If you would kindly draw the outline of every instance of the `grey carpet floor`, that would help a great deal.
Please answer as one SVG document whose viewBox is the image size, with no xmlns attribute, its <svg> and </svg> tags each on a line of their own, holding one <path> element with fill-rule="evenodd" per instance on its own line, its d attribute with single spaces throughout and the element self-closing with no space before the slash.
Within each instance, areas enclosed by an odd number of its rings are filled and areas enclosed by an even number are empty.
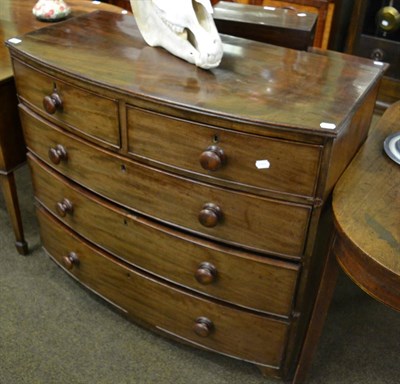
<svg viewBox="0 0 400 384">
<path fill-rule="evenodd" d="M 148 383 L 173 384 L 265 384 L 278 382 L 263 378 L 254 366 L 230 358 L 199 350 L 167 340 L 131 323 L 110 308 L 100 299 L 82 288 L 64 273 L 41 250 L 37 224 L 34 216 L 32 190 L 28 169 L 25 165 L 16 174 L 25 230 L 31 253 L 28 257 L 18 255 L 14 247 L 14 240 L 3 198 L 0 192 L 0 384 L 143 384 Z M 400 314 L 371 299 L 342 274 L 340 278 L 309 378 L 309 384 L 347 384 L 394 384 L 400 382 Z"/>
</svg>

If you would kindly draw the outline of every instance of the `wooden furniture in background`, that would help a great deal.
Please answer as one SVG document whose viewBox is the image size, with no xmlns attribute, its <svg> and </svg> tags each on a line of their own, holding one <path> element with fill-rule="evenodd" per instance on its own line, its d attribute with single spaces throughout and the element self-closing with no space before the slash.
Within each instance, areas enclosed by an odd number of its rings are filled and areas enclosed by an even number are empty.
<svg viewBox="0 0 400 384">
<path fill-rule="evenodd" d="M 253 40 L 299 50 L 306 50 L 313 45 L 317 16 L 313 13 L 303 13 L 299 17 L 297 12 L 289 11 L 282 9 L 266 9 L 257 6 L 221 1 L 214 6 L 214 13 L 213 15 L 218 31 L 225 34 L 246 38 Z"/>
<path fill-rule="evenodd" d="M 17 108 L 18 104 L 9 54 L 4 44 L 0 44 L 0 161 L 0 182 L 6 205 L 15 234 L 17 251 L 21 254 L 28 254 L 28 248 L 24 235 L 22 221 L 18 201 L 18 196 L 15 182 L 14 171 L 26 161 L 26 150 L 20 125 Z M 0 13 L 0 41 L 2 41 L 49 25 L 37 20 L 32 14 L 33 3 L 22 0 L 1 0 Z M 84 0 L 69 0 L 68 3 L 71 7 L 72 11 L 71 17 L 80 15 L 97 10 L 105 10 L 119 13 L 122 9 L 106 4 L 97 4 Z"/>
<path fill-rule="evenodd" d="M 337 233 L 333 251 L 343 269 L 355 283 L 373 297 L 395 309 L 400 311 L 400 228 L 399 224 L 400 198 L 400 165 L 396 163 L 383 152 L 383 144 L 386 137 L 400 131 L 400 101 L 390 106 L 373 129 L 364 145 L 336 185 L 333 196 L 333 208 L 335 227 Z"/>
<path fill-rule="evenodd" d="M 247 3 L 251 4 L 262 5 L 262 2 L 246 1 L 241 2 L 233 1 L 223 1 L 213 0 L 212 4 L 214 7 L 214 18 L 219 32 L 222 33 L 291 48 L 305 50 L 311 45 L 316 44 L 320 46 L 318 42 L 320 38 L 315 36 L 317 21 L 317 17 L 325 17 L 325 7 L 310 7 L 311 12 L 307 12 L 305 16 L 299 18 L 295 11 L 282 8 L 277 8 L 275 12 L 267 9 L 262 9 L 247 5 Z M 130 0 L 103 0 L 109 3 L 119 6 L 131 12 Z M 323 23 L 319 21 L 319 29 Z M 323 0 L 320 4 L 325 4 Z M 329 31 L 325 32 L 329 35 Z"/>
<path fill-rule="evenodd" d="M 334 1 L 330 0 L 288 0 L 284 1 L 278 0 L 228 0 L 228 1 L 245 4 L 283 8 L 295 10 L 298 12 L 309 12 L 317 14 L 318 18 L 317 23 L 314 41 L 314 46 L 320 48 L 327 49 L 328 47 L 331 25 L 334 12 Z"/>
<path fill-rule="evenodd" d="M 355 3 L 346 43 L 345 52 L 352 54 L 386 62 L 390 64 L 389 68 L 383 79 L 380 89 L 377 102 L 377 111 L 383 112 L 388 106 L 400 99 L 400 0 L 381 0 L 377 1 L 367 0 L 355 0 Z M 396 28 L 396 18 L 390 13 L 387 21 L 387 31 L 380 26 L 378 14 L 389 4 L 393 10 L 399 14 Z"/>
<path fill-rule="evenodd" d="M 107 3 L 115 5 L 124 9 L 127 10 L 132 13 L 132 9 L 131 7 L 130 0 L 101 0 Z"/>
<path fill-rule="evenodd" d="M 307 334 L 303 347 L 303 358 L 296 373 L 295 380 L 303 382 L 315 351 L 332 298 L 339 270 L 338 262 L 355 283 L 373 297 L 396 310 L 400 310 L 400 270 L 398 262 L 400 255 L 400 232 L 398 222 L 398 211 L 400 206 L 399 183 L 399 165 L 393 162 L 383 151 L 383 142 L 389 135 L 399 131 L 400 101 L 387 110 L 370 132 L 368 138 L 337 183 L 333 193 L 334 234 L 326 263 L 322 272 L 322 280 L 310 322 L 310 326 L 315 332 Z"/>
<path fill-rule="evenodd" d="M 276 0 L 225 0 L 229 2 L 252 5 L 276 7 L 287 10 L 287 12 L 294 11 L 310 13 L 317 15 L 317 22 L 313 45 L 316 47 L 327 49 L 329 40 L 332 20 L 334 12 L 334 0 L 288 0 L 284 1 Z M 103 0 L 109 3 L 117 5 L 131 11 L 130 0 Z M 217 0 L 211 0 L 211 2 L 214 6 L 221 2 Z M 241 18 L 245 18 L 244 14 Z"/>
<path fill-rule="evenodd" d="M 25 35 L 19 44 L 7 42 L 12 56 L 25 139 L 27 143 L 43 244 L 48 254 L 73 277 L 124 312 L 128 318 L 177 340 L 254 363 L 266 375 L 290 380 L 296 371 L 305 371 L 303 341 L 315 332 L 309 322 L 321 281 L 331 235 L 330 194 L 337 180 L 367 136 L 381 74 L 381 67 L 361 65 L 345 55 L 326 56 L 274 46 L 223 35 L 224 56 L 220 66 L 208 71 L 200 69 L 160 49 L 146 46 L 131 15 L 120 15 L 98 12 Z"/>
</svg>

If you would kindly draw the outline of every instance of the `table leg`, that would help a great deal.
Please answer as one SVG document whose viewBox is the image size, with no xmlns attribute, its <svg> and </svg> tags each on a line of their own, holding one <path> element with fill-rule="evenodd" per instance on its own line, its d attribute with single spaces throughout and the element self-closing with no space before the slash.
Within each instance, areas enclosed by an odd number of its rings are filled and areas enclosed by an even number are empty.
<svg viewBox="0 0 400 384">
<path fill-rule="evenodd" d="M 6 174 L 0 174 L 0 180 L 1 186 L 5 201 L 6 206 L 13 228 L 15 236 L 16 242 L 16 247 L 18 252 L 22 255 L 28 254 L 28 247 L 27 243 L 24 238 L 22 222 L 19 206 L 14 174 L 13 172 Z"/>
</svg>

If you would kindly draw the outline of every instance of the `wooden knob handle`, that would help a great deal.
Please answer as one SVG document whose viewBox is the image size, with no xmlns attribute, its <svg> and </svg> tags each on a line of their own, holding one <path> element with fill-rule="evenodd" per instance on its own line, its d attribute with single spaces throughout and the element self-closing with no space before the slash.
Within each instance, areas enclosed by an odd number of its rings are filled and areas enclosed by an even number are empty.
<svg viewBox="0 0 400 384">
<path fill-rule="evenodd" d="M 43 106 L 46 112 L 50 114 L 54 114 L 57 110 L 61 110 L 63 106 L 63 103 L 61 98 L 58 93 L 55 91 L 50 95 L 48 95 L 43 98 Z"/>
<path fill-rule="evenodd" d="M 206 203 L 203 207 L 199 214 L 198 218 L 200 223 L 204 226 L 207 227 L 215 227 L 222 218 L 222 211 L 220 207 L 213 203 Z"/>
<path fill-rule="evenodd" d="M 55 147 L 53 147 L 49 149 L 48 155 L 50 159 L 53 163 L 57 165 L 58 164 L 62 161 L 66 161 L 68 158 L 67 152 L 65 148 L 61 145 L 59 144 Z"/>
<path fill-rule="evenodd" d="M 62 262 L 64 266 L 67 270 L 71 270 L 74 266 L 78 266 L 80 262 L 78 257 L 76 253 L 74 252 L 70 252 L 66 257 L 65 255 L 62 259 Z"/>
<path fill-rule="evenodd" d="M 68 214 L 72 214 L 73 210 L 73 206 L 71 202 L 68 199 L 64 198 L 64 199 L 56 204 L 57 213 L 62 217 L 64 217 Z"/>
<path fill-rule="evenodd" d="M 215 171 L 222 167 L 226 162 L 226 156 L 224 152 L 220 147 L 214 145 L 209 147 L 200 155 L 200 163 L 203 169 L 211 171 Z"/>
<path fill-rule="evenodd" d="M 194 331 L 198 336 L 205 337 L 209 336 L 212 332 L 214 328 L 213 322 L 207 318 L 205 317 L 201 317 L 197 318 L 193 328 Z"/>
<path fill-rule="evenodd" d="M 216 267 L 212 264 L 208 262 L 202 262 L 199 266 L 195 273 L 195 277 L 198 282 L 204 285 L 207 285 L 212 283 L 216 281 L 217 277 L 217 271 Z"/>
</svg>

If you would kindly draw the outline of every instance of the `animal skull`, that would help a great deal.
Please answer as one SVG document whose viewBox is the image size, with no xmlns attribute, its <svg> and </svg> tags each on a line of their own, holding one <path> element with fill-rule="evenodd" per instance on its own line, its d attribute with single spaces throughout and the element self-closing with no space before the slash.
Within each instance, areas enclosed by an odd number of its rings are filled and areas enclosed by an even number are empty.
<svg viewBox="0 0 400 384">
<path fill-rule="evenodd" d="M 212 17 L 213 9 L 209 0 L 130 0 L 132 8 L 137 24 L 142 35 L 147 44 L 151 46 L 160 46 L 176 56 L 185 60 L 202 68 L 209 69 L 218 66 L 222 58 L 223 50 L 221 40 Z"/>
</svg>

